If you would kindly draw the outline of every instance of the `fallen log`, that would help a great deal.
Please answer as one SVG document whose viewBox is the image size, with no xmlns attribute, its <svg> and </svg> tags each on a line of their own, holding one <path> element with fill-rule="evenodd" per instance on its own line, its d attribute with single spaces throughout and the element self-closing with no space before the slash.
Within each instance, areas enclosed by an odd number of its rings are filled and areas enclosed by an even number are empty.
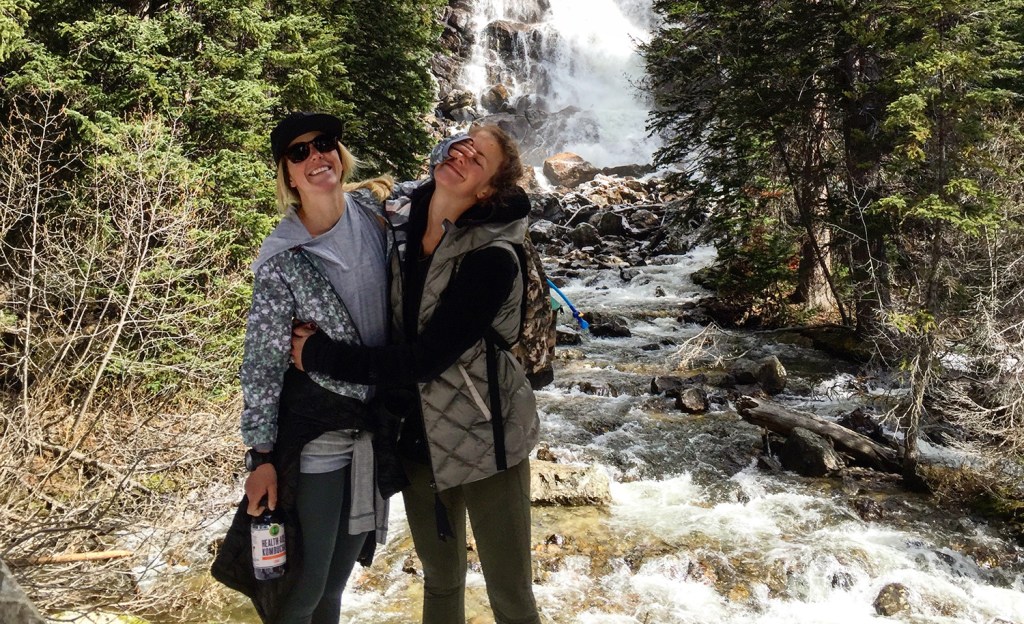
<svg viewBox="0 0 1024 624">
<path fill-rule="evenodd" d="M 744 396 L 737 401 L 737 409 L 742 418 L 753 424 L 786 436 L 796 427 L 804 428 L 829 439 L 837 450 L 852 457 L 856 462 L 884 472 L 900 473 L 901 469 L 894 450 L 887 448 L 856 432 L 811 414 L 801 413 L 771 402 Z"/>
</svg>

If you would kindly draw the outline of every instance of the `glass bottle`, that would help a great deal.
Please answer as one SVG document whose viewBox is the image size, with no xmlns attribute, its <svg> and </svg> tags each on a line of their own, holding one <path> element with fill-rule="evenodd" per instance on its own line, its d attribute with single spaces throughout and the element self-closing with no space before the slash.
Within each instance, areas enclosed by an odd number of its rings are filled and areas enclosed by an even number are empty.
<svg viewBox="0 0 1024 624">
<path fill-rule="evenodd" d="M 251 518 L 252 559 L 254 572 L 256 580 L 270 580 L 278 578 L 284 575 L 287 556 L 286 551 L 285 528 L 279 514 L 266 507 L 262 515 Z"/>
</svg>

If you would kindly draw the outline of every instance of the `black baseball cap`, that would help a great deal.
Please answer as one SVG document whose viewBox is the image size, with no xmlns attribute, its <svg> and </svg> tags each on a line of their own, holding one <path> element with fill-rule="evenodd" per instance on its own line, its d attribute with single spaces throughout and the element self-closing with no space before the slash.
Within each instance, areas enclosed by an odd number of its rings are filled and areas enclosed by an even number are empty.
<svg viewBox="0 0 1024 624">
<path fill-rule="evenodd" d="M 298 112 L 292 112 L 280 120 L 270 134 L 271 148 L 275 164 L 283 157 L 289 144 L 297 137 L 308 132 L 317 131 L 333 136 L 340 140 L 342 136 L 343 125 L 340 119 L 332 115 L 324 113 Z"/>
</svg>

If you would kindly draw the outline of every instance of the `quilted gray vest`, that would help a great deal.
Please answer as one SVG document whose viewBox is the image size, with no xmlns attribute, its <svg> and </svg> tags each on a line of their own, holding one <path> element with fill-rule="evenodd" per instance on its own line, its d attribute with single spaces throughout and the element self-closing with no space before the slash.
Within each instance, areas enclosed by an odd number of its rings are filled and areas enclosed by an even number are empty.
<svg viewBox="0 0 1024 624">
<path fill-rule="evenodd" d="M 437 491 L 489 477 L 505 467 L 513 467 L 528 457 L 539 438 L 539 421 L 533 392 L 520 363 L 510 352 L 496 348 L 493 366 L 497 379 L 497 397 L 492 397 L 489 383 L 486 340 L 481 338 L 439 377 L 418 386 L 426 436 Z M 524 240 L 527 224 L 524 218 L 513 222 L 474 225 L 462 228 L 446 221 L 444 237 L 435 251 L 425 280 L 418 321 L 420 332 L 433 314 L 441 296 L 465 255 L 477 249 L 495 245 L 506 247 L 515 256 L 511 243 Z M 492 328 L 508 343 L 515 342 L 519 329 L 522 299 L 522 279 L 516 279 L 512 290 L 492 323 Z M 492 421 L 492 401 L 499 402 L 504 445 L 503 462 L 496 453 L 495 430 Z M 392 279 L 392 304 L 398 328 L 403 327 L 401 279 Z M 392 275 L 399 275 L 401 259 L 398 254 L 392 254 Z"/>
</svg>

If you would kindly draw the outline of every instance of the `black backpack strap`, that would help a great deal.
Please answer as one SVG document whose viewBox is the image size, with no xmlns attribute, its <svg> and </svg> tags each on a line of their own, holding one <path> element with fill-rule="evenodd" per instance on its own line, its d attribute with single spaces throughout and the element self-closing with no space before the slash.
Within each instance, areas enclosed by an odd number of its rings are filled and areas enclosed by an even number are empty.
<svg viewBox="0 0 1024 624">
<path fill-rule="evenodd" d="M 494 341 L 489 338 L 485 337 L 486 364 L 492 429 L 494 440 L 496 464 L 498 471 L 503 471 L 507 469 L 507 461 L 505 445 L 505 437 L 500 392 L 498 381 L 498 371 L 497 350 Z"/>
<path fill-rule="evenodd" d="M 492 325 L 486 329 L 484 336 L 487 380 L 492 430 L 494 441 L 496 465 L 499 472 L 508 469 L 505 441 L 504 423 L 502 417 L 502 409 L 500 388 L 498 382 L 498 350 L 511 351 L 513 344 L 504 339 Z M 522 245 L 512 244 L 519 266 L 520 274 L 523 280 L 523 300 L 520 305 L 521 318 L 519 332 L 516 337 L 515 341 L 519 340 L 522 334 L 525 317 L 526 268 L 525 261 L 525 254 Z M 458 271 L 457 265 L 453 271 Z"/>
</svg>

